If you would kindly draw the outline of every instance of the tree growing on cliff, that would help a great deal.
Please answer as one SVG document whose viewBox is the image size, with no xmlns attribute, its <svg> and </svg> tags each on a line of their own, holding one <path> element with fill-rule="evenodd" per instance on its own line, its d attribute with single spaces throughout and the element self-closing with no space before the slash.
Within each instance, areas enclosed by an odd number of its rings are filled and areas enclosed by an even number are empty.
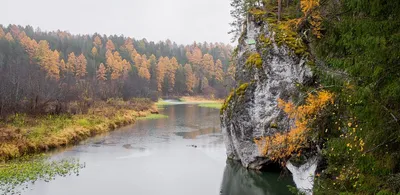
<svg viewBox="0 0 400 195">
<path fill-rule="evenodd" d="M 278 161 L 286 159 L 295 154 L 301 153 L 301 149 L 308 147 L 310 141 L 311 131 L 309 126 L 313 121 L 315 116 L 325 108 L 329 104 L 333 104 L 334 98 L 333 100 L 334 95 L 327 91 L 322 90 L 314 94 L 308 94 L 305 105 L 297 106 L 290 102 L 286 102 L 281 99 L 278 100 L 278 106 L 287 114 L 290 119 L 294 119 L 294 124 L 291 129 L 284 133 L 277 133 L 272 136 L 263 137 L 257 138 L 254 140 L 261 154 L 267 156 L 272 160 Z"/>
</svg>

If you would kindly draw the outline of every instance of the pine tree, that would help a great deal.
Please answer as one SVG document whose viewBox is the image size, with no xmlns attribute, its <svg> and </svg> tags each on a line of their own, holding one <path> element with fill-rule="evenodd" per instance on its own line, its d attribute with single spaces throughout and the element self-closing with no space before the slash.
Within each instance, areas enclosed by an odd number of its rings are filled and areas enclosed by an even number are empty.
<svg viewBox="0 0 400 195">
<path fill-rule="evenodd" d="M 195 77 L 194 75 L 190 64 L 185 64 L 184 68 L 185 76 L 185 80 L 186 88 L 187 92 L 192 93 L 193 93 L 193 90 L 195 82 Z"/>
<path fill-rule="evenodd" d="M 4 38 L 5 34 L 5 33 L 2 27 L 0 27 L 0 39 Z"/>
<path fill-rule="evenodd" d="M 10 42 L 13 42 L 14 40 L 13 36 L 8 32 L 5 36 L 5 39 Z"/>
<path fill-rule="evenodd" d="M 97 55 L 98 53 L 98 51 L 96 47 L 95 47 L 93 47 L 91 51 L 91 53 L 94 59 Z"/>
<path fill-rule="evenodd" d="M 77 59 L 74 53 L 72 51 L 68 56 L 68 61 L 67 59 L 66 67 L 67 73 L 74 74 L 75 74 L 75 68 L 77 63 Z"/>
<path fill-rule="evenodd" d="M 156 67 L 156 74 L 157 86 L 157 90 L 160 94 L 162 91 L 162 83 L 163 85 L 166 69 L 166 59 L 164 57 L 160 57 L 158 63 Z"/>
<path fill-rule="evenodd" d="M 102 62 L 99 66 L 98 71 L 97 69 L 96 76 L 97 80 L 103 82 L 107 80 L 106 75 L 106 69 L 103 63 Z"/>
<path fill-rule="evenodd" d="M 94 47 L 101 48 L 102 46 L 102 42 L 100 37 L 99 36 L 95 36 L 93 43 Z"/>
<path fill-rule="evenodd" d="M 81 78 L 85 77 L 85 76 L 87 73 L 86 69 L 87 63 L 87 61 L 84 55 L 82 54 L 80 55 L 79 55 L 76 61 L 76 76 L 77 78 Z"/>
<path fill-rule="evenodd" d="M 221 61 L 222 60 L 218 59 L 215 64 L 214 71 L 215 79 L 220 82 L 221 82 L 225 79 L 223 78 L 224 74 L 222 67 L 223 66 Z"/>
<path fill-rule="evenodd" d="M 116 50 L 115 49 L 114 43 L 109 39 L 106 44 L 106 49 L 112 51 Z"/>
</svg>

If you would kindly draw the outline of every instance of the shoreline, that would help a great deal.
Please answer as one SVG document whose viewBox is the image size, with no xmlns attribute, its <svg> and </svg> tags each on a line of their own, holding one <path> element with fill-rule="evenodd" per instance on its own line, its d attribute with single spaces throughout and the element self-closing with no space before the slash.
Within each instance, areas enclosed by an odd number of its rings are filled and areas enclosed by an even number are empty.
<svg viewBox="0 0 400 195">
<path fill-rule="evenodd" d="M 89 109 L 88 113 L 84 114 L 66 115 L 51 115 L 35 117 L 16 114 L 11 122 L 6 122 L 0 126 L 0 142 L 0 162 L 6 163 L 11 160 L 20 158 L 29 155 L 46 153 L 51 150 L 75 145 L 82 141 L 100 134 L 113 131 L 118 128 L 133 124 L 141 117 L 146 117 L 159 112 L 154 102 L 146 102 L 146 106 L 140 105 L 137 110 L 136 108 L 123 105 L 110 105 L 106 103 Z M 137 104 L 143 104 L 141 101 Z"/>
</svg>

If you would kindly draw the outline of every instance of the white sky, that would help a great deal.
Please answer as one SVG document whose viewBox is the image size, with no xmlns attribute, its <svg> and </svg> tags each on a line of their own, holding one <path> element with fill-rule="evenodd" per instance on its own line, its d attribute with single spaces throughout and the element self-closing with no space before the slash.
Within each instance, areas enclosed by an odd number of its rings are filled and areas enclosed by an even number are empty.
<svg viewBox="0 0 400 195">
<path fill-rule="evenodd" d="M 122 35 L 133 37 L 137 39 L 145 38 L 149 41 L 156 41 L 169 39 L 180 44 L 187 44 L 195 41 L 220 42 L 229 43 L 231 38 L 227 33 L 230 29 L 229 24 L 232 20 L 230 16 L 230 0 L 61 0 L 1 0 L 0 23 L 6 26 L 9 24 L 26 25 L 30 25 L 35 28 L 40 27 L 42 31 L 63 30 L 69 31 L 73 34 L 92 34 L 96 32 L 108 35 Z"/>
</svg>

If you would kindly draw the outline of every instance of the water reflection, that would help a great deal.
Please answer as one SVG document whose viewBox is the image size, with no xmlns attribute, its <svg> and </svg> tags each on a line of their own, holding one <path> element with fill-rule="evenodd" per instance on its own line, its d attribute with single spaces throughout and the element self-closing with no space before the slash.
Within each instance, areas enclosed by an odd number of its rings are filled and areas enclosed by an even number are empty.
<svg viewBox="0 0 400 195">
<path fill-rule="evenodd" d="M 58 178 L 50 183 L 39 182 L 29 187 L 33 190 L 26 191 L 22 194 L 31 195 L 85 195 L 89 194 L 104 195 L 116 194 L 163 195 L 249 195 L 286 194 L 286 183 L 277 180 L 279 174 L 267 175 L 249 171 L 239 165 L 229 162 L 226 166 L 226 153 L 220 128 L 219 119 L 219 110 L 210 108 L 202 108 L 195 105 L 188 105 L 180 104 L 167 106 L 161 112 L 170 118 L 151 120 L 140 120 L 135 124 L 85 141 L 78 145 L 58 153 L 54 156 L 62 158 L 67 157 L 79 158 L 81 162 L 86 163 L 86 168 L 81 171 L 79 177 Z"/>
<path fill-rule="evenodd" d="M 279 173 L 263 173 L 252 170 L 249 170 L 240 165 L 239 163 L 231 160 L 227 160 L 222 183 L 221 188 L 220 195 L 280 195 L 291 194 L 288 190 L 287 185 L 293 185 L 293 184 L 290 178 L 280 178 Z"/>
<path fill-rule="evenodd" d="M 183 132 L 176 132 L 175 134 L 179 136 L 181 136 L 185 139 L 196 139 L 197 136 L 205 135 L 210 134 L 220 133 L 221 131 L 219 127 L 218 128 L 214 127 L 208 127 L 210 128 L 206 128 L 195 130 L 197 131 Z"/>
</svg>

